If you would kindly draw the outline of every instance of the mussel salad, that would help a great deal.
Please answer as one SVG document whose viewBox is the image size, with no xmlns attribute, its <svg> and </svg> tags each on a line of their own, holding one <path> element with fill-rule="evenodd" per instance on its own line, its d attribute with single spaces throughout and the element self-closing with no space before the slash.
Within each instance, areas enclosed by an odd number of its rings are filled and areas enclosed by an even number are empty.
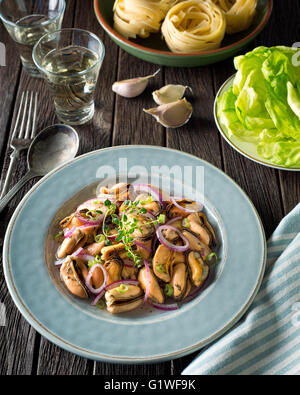
<svg viewBox="0 0 300 395">
<path fill-rule="evenodd" d="M 146 303 L 156 308 L 167 311 L 177 309 L 183 303 L 190 301 L 200 292 L 210 273 L 210 268 L 217 260 L 217 255 L 213 250 L 217 244 L 215 232 L 202 210 L 203 206 L 196 202 L 185 198 L 177 199 L 164 194 L 161 190 L 151 185 L 119 183 L 111 187 L 101 187 L 97 196 L 80 204 L 75 211 L 59 222 L 59 231 L 54 237 L 58 244 L 55 264 L 60 271 L 60 278 L 69 292 L 79 298 L 90 299 L 91 304 L 114 314 L 124 313 L 139 308 Z"/>
</svg>

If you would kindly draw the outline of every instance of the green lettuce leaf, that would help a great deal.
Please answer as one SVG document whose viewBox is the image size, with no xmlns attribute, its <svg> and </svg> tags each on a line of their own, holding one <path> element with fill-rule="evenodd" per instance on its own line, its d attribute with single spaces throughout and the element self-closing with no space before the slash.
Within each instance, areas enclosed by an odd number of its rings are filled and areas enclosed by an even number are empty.
<svg viewBox="0 0 300 395">
<path fill-rule="evenodd" d="M 260 156 L 274 163 L 289 167 L 300 166 L 300 67 L 295 63 L 294 58 L 299 49 L 280 46 L 268 48 L 264 47 L 259 47 L 245 55 L 239 56 L 234 59 L 234 64 L 237 71 L 232 87 L 217 99 L 217 115 L 220 123 L 227 128 L 229 136 L 235 136 L 243 141 L 248 141 L 257 144 L 257 151 Z"/>
</svg>

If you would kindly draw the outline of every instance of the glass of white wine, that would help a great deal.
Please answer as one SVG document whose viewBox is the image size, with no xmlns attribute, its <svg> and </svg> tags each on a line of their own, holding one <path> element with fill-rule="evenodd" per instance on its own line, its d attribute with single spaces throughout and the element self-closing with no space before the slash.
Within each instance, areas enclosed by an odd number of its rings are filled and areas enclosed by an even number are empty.
<svg viewBox="0 0 300 395">
<path fill-rule="evenodd" d="M 44 35 L 35 46 L 33 52 L 33 59 L 36 65 L 47 81 L 53 96 L 57 115 L 62 122 L 72 125 L 77 125 L 86 123 L 94 116 L 94 94 L 100 70 L 105 53 L 105 49 L 101 40 L 94 34 L 81 29 L 63 29 L 58 31 Z"/>
<path fill-rule="evenodd" d="M 42 77 L 34 64 L 32 57 L 32 51 L 35 44 L 42 36 L 48 32 L 52 32 L 60 29 L 61 27 L 66 5 L 65 0 L 45 0 L 41 1 L 33 0 L 0 0 L 0 17 L 12 39 L 14 40 L 18 48 L 24 69 L 33 77 Z"/>
</svg>

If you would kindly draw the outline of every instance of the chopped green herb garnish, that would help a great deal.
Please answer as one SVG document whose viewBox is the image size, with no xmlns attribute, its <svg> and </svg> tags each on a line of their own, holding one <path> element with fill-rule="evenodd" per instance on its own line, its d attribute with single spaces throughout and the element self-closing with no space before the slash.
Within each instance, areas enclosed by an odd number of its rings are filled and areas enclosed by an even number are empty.
<svg viewBox="0 0 300 395">
<path fill-rule="evenodd" d="M 55 240 L 59 239 L 64 233 L 65 232 L 61 231 L 57 233 L 54 237 Z"/>
<path fill-rule="evenodd" d="M 105 207 L 110 207 L 112 203 L 111 202 L 108 198 L 107 201 L 106 199 L 104 203 Z"/>
<path fill-rule="evenodd" d="M 184 218 L 182 221 L 182 226 L 185 228 L 189 228 L 190 227 L 190 223 L 188 219 L 189 218 Z"/>
<path fill-rule="evenodd" d="M 88 267 L 91 268 L 95 263 L 96 265 L 95 259 L 90 259 L 88 262 Z"/>
<path fill-rule="evenodd" d="M 100 256 L 98 255 L 97 254 L 94 261 L 97 263 L 102 263 L 102 260 Z"/>
<path fill-rule="evenodd" d="M 173 295 L 174 291 L 173 287 L 169 284 L 166 284 L 164 291 L 167 296 L 171 297 Z"/>
<path fill-rule="evenodd" d="M 106 304 L 105 303 L 101 298 L 97 303 L 96 305 L 100 310 L 101 308 L 101 310 L 105 308 Z"/>
<path fill-rule="evenodd" d="M 128 286 L 124 284 L 121 284 L 120 286 L 115 289 L 120 293 L 124 293 L 128 291 Z"/>
<path fill-rule="evenodd" d="M 214 252 L 211 253 L 206 257 L 205 262 L 210 264 L 212 263 L 216 263 L 218 261 L 218 257 L 216 253 Z"/>
<path fill-rule="evenodd" d="M 157 219 L 159 220 L 157 221 L 161 224 L 164 224 L 166 221 L 166 216 L 164 214 L 160 214 Z"/>
<path fill-rule="evenodd" d="M 158 265 L 156 265 L 155 268 L 158 273 L 166 273 L 166 269 L 164 265 L 162 264 Z"/>
<path fill-rule="evenodd" d="M 96 235 L 94 239 L 96 241 L 94 242 L 100 243 L 104 241 L 105 239 L 105 238 L 104 234 L 98 234 L 100 235 Z"/>
</svg>

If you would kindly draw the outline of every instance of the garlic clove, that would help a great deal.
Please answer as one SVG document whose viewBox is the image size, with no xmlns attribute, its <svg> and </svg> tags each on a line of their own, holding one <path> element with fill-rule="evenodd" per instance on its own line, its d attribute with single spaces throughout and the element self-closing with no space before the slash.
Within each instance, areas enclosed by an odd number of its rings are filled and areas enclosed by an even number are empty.
<svg viewBox="0 0 300 395">
<path fill-rule="evenodd" d="M 115 82 L 112 86 L 112 90 L 119 95 L 123 97 L 129 98 L 133 98 L 139 96 L 146 88 L 150 79 L 156 76 L 160 71 L 160 69 L 154 73 L 154 74 L 143 77 L 139 77 Z"/>
<path fill-rule="evenodd" d="M 192 106 L 185 98 L 172 103 L 164 104 L 155 108 L 148 109 L 143 111 L 153 116 L 159 123 L 168 128 L 177 128 L 186 124 L 189 120 L 192 114 L 193 110 Z"/>
<path fill-rule="evenodd" d="M 152 95 L 155 102 L 159 105 L 161 105 L 171 103 L 179 100 L 183 98 L 184 95 L 187 88 L 191 90 L 192 89 L 187 86 L 170 84 L 165 86 L 160 89 L 153 92 Z"/>
</svg>

